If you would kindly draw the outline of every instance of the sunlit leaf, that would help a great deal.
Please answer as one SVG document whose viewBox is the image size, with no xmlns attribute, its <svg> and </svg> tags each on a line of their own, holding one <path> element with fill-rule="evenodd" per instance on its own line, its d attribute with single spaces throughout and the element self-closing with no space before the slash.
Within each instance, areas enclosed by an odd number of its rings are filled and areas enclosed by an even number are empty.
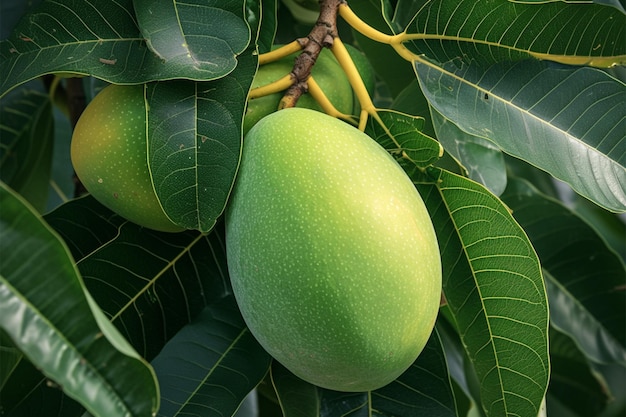
<svg viewBox="0 0 626 417">
<path fill-rule="evenodd" d="M 543 2 L 539 4 L 527 4 L 505 0 L 485 0 L 478 2 L 471 0 L 434 0 L 424 3 L 415 14 L 397 13 L 393 23 L 396 27 L 404 27 L 407 33 L 412 35 L 407 45 L 414 53 L 423 54 L 440 62 L 463 60 L 467 63 L 475 61 L 485 64 L 506 60 L 517 60 L 532 57 L 551 60 L 568 64 L 608 67 L 626 63 L 626 43 L 618 41 L 626 36 L 626 16 L 617 9 L 596 4 L 572 4 L 564 2 Z"/>
<path fill-rule="evenodd" d="M 421 132 L 424 122 L 423 118 L 409 115 L 394 111 L 386 110 L 379 110 L 376 117 L 369 117 L 365 132 L 372 137 L 382 146 L 392 154 L 398 157 L 403 156 L 407 158 L 418 167 L 424 167 L 433 163 L 439 159 L 442 153 L 442 149 L 439 143 Z"/>
<path fill-rule="evenodd" d="M 237 25 L 219 23 L 219 38 L 232 45 L 232 53 L 220 54 L 208 65 L 188 65 L 189 62 L 181 62 L 187 55 L 174 59 L 176 51 L 161 57 L 148 48 L 138 26 L 131 0 L 102 0 L 95 3 L 84 0 L 43 1 L 31 14 L 23 17 L 11 36 L 0 43 L 0 95 L 19 84 L 42 75 L 57 72 L 66 72 L 93 76 L 115 83 L 139 83 L 177 78 L 187 78 L 197 80 L 210 80 L 220 78 L 232 71 L 237 64 L 237 54 L 245 49 L 251 35 L 242 33 L 243 20 Z M 206 17 L 223 16 L 224 9 L 219 6 L 214 8 L 202 7 Z M 187 15 L 192 20 L 185 23 L 185 30 L 195 20 Z M 193 48 L 197 53 L 198 44 L 194 37 Z M 176 43 L 174 49 L 184 49 L 180 43 Z M 153 4 L 153 12 L 162 9 Z M 204 50 L 203 54 L 211 54 L 210 50 Z M 202 28 L 196 27 L 193 34 Z"/>
<path fill-rule="evenodd" d="M 433 219 L 442 255 L 444 293 L 469 358 L 478 377 L 482 404 L 487 416 L 502 416 L 511 415 L 537 417 L 549 380 L 548 347 L 548 306 L 538 259 L 529 240 L 503 204 L 482 186 L 468 179 L 432 167 L 428 171 L 431 180 L 412 174 Z"/>
<path fill-rule="evenodd" d="M 233 297 L 231 296 L 204 309 L 193 322 L 185 327 L 169 342 L 152 362 L 160 384 L 162 400 L 158 415 L 164 417 L 190 415 L 232 415 L 251 390 L 259 383 L 266 373 L 270 364 L 270 357 L 257 342 L 245 325 Z"/>
<path fill-rule="evenodd" d="M 157 195 L 168 217 L 181 226 L 206 232 L 212 228 L 223 211 L 235 178 L 240 157 L 242 136 L 242 123 L 246 99 L 256 68 L 256 57 L 251 52 L 240 57 L 240 62 L 235 71 L 219 80 L 207 82 L 197 82 L 186 80 L 161 82 L 148 85 L 146 92 L 146 106 L 148 110 L 148 164 Z"/>
<path fill-rule="evenodd" d="M 224 1 L 220 0 L 204 1 L 196 0 L 155 2 L 151 0 L 133 0 L 137 20 L 140 31 L 150 49 L 164 62 L 176 67 L 179 73 L 197 73 L 196 77 L 189 78 L 213 79 L 227 74 L 237 66 L 237 55 L 241 54 L 249 44 L 251 34 L 244 18 L 244 10 L 241 0 Z"/>
<path fill-rule="evenodd" d="M 626 366 L 626 306 L 626 270 L 620 258 L 610 249 L 594 229 L 561 203 L 538 192 L 532 185 L 515 178 L 503 196 L 504 201 L 513 209 L 514 216 L 523 227 L 534 245 L 546 272 L 546 285 L 550 301 L 551 323 L 557 328 L 573 338 L 587 356 L 599 362 L 616 362 Z"/>
<path fill-rule="evenodd" d="M 574 190 L 611 211 L 626 211 L 626 134 L 626 85 L 602 71 L 590 68 L 574 68 L 536 61 L 523 61 L 514 64 L 506 63 L 494 65 L 485 70 L 477 66 L 448 63 L 442 66 L 427 62 L 416 63 L 416 70 L 427 97 L 434 108 L 464 131 L 493 141 L 504 151 L 534 165 L 571 185 Z"/>
<path fill-rule="evenodd" d="M 153 372 L 107 320 L 84 288 L 80 277 L 66 247 L 56 234 L 16 195 L 2 183 L 0 190 L 0 225 L 1 231 L 0 252 L 4 253 L 0 277 L 0 325 L 19 349 L 49 377 L 61 386 L 66 393 L 79 401 L 97 416 L 123 415 L 150 416 L 156 411 L 158 392 Z"/>
</svg>

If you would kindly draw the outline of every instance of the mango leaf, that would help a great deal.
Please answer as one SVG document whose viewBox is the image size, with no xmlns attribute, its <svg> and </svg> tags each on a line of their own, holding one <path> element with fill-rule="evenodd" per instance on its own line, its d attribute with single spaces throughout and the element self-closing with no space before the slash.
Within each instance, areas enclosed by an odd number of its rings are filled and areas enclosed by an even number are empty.
<svg viewBox="0 0 626 417">
<path fill-rule="evenodd" d="M 147 86 L 146 95 L 148 142 L 148 163 L 156 193 L 168 217 L 181 226 L 206 232 L 210 231 L 223 211 L 235 178 L 239 162 L 242 138 L 242 123 L 246 99 L 256 68 L 257 57 L 249 50 L 240 60 L 236 70 L 221 79 L 209 82 L 198 82 L 183 80 L 153 83 Z"/>
<path fill-rule="evenodd" d="M 575 191 L 609 210 L 619 212 L 626 211 L 626 155 L 626 107 L 622 105 L 626 99 L 626 85 L 603 71 L 587 67 L 577 68 L 531 60 L 514 63 L 496 64 L 485 70 L 477 66 L 416 62 L 415 67 L 425 94 L 433 107 L 467 133 L 491 140 L 505 152 L 524 160 L 568 183 Z"/>
<path fill-rule="evenodd" d="M 395 381 L 375 391 L 360 393 L 346 393 L 321 389 L 321 417 L 343 416 L 348 417 L 383 417 L 392 415 L 398 417 L 410 417 L 418 415 L 433 417 L 445 416 L 456 417 L 456 407 L 447 368 L 445 356 L 436 329 L 432 334 L 423 351 L 410 368 L 406 371 Z"/>
<path fill-rule="evenodd" d="M 127 84 L 178 78 L 186 78 L 196 80 L 211 80 L 220 78 L 234 70 L 237 63 L 237 54 L 245 49 L 250 36 L 243 20 L 239 24 L 219 25 L 219 37 L 211 42 L 211 46 L 223 43 L 230 44 L 233 52 L 211 61 L 211 65 L 207 65 L 207 54 L 200 57 L 206 61 L 201 66 L 184 62 L 185 56 L 176 58 L 176 52 L 185 49 L 179 41 L 169 45 L 175 50 L 161 57 L 148 48 L 138 26 L 131 0 L 102 0 L 95 4 L 85 0 L 45 0 L 30 13 L 22 18 L 10 37 L 0 42 L 0 96 L 16 85 L 45 74 L 64 72 L 94 76 L 113 83 Z M 202 10 L 206 18 L 222 17 L 226 14 L 221 2 L 213 7 L 194 7 Z M 186 13 L 183 28 L 188 31 L 198 21 Z M 153 6 L 145 11 L 161 12 L 166 6 Z M 197 37 L 193 36 L 192 49 L 196 54 L 198 49 Z M 207 28 L 194 27 L 192 35 Z M 240 9 L 243 14 L 243 0 Z"/>
<path fill-rule="evenodd" d="M 466 168 L 469 178 L 482 184 L 486 187 L 495 195 L 500 195 L 506 187 L 507 179 L 504 157 L 500 149 L 493 143 L 481 137 L 469 134 L 461 130 L 450 120 L 433 108 L 431 112 L 433 124 L 436 131 L 437 138 L 446 150 Z"/>
<path fill-rule="evenodd" d="M 573 340 L 566 335 L 551 327 L 550 332 L 550 347 L 552 374 L 548 392 L 559 400 L 577 415 L 588 417 L 597 416 L 605 409 L 610 399 L 610 394 L 605 382 L 590 366 L 586 357 L 577 347 Z"/>
<path fill-rule="evenodd" d="M 248 23 L 251 27 L 256 28 L 256 42 L 258 53 L 265 53 L 271 50 L 274 40 L 277 28 L 277 16 L 278 0 L 263 0 L 259 2 L 258 0 L 246 0 L 246 18 Z"/>
<path fill-rule="evenodd" d="M 43 211 L 46 203 L 52 162 L 54 123 L 51 104 L 49 97 L 43 90 L 40 85 L 27 85 L 2 98 L 0 104 L 0 179 L 22 196 L 39 211 Z"/>
<path fill-rule="evenodd" d="M 274 360 L 270 368 L 270 374 L 272 383 L 275 390 L 278 402 L 283 413 L 283 417 L 299 417 L 320 416 L 320 405 L 319 392 L 317 387 L 299 378 L 293 374 L 284 367 L 278 361 Z"/>
<path fill-rule="evenodd" d="M 435 162 L 441 157 L 443 150 L 437 141 L 427 136 L 421 132 L 424 124 L 424 118 L 413 116 L 390 110 L 378 110 L 375 117 L 369 117 L 365 132 L 379 143 L 384 148 L 397 157 L 403 157 L 407 158 L 414 164 L 419 167 L 424 167 L 430 165 Z"/>
<path fill-rule="evenodd" d="M 605 242 L 591 226 L 558 201 L 541 194 L 530 183 L 517 179 L 512 179 L 508 188 L 502 198 L 513 210 L 515 218 L 524 228 L 538 253 L 545 271 L 546 285 L 550 301 L 551 324 L 572 338 L 586 355 L 596 361 L 626 365 L 626 315 L 617 313 L 626 311 L 626 269 L 618 255 L 608 248 Z"/>
<path fill-rule="evenodd" d="M 217 301 L 230 292 L 223 236 L 223 226 L 220 222 L 211 234 L 203 234 L 192 231 L 180 233 L 163 233 L 144 229 L 113 214 L 90 197 L 72 201 L 55 211 L 56 219 L 51 219 L 51 224 L 60 228 L 60 233 L 71 247 L 81 248 L 83 256 L 77 258 L 77 264 L 87 287 L 113 324 L 117 326 L 133 346 L 146 360 L 151 360 L 174 335 L 204 309 L 207 304 Z M 92 212 L 85 217 L 84 212 Z"/>
<path fill-rule="evenodd" d="M 549 378 L 548 345 L 548 306 L 539 261 L 529 240 L 501 201 L 482 186 L 468 179 L 437 168 L 428 168 L 426 178 L 417 171 L 410 173 L 427 206 L 436 230 L 442 257 L 444 294 L 472 366 L 478 378 L 482 407 L 487 416 L 537 416 L 546 391 Z"/>
<path fill-rule="evenodd" d="M 193 0 L 182 2 L 173 1 L 156 3 L 150 0 L 133 0 L 138 25 L 149 49 L 163 61 L 178 67 L 180 72 L 196 73 L 195 79 L 211 79 L 218 78 L 232 71 L 237 65 L 236 57 L 243 52 L 250 42 L 250 29 L 244 19 L 244 10 L 241 0 L 223 1 L 216 0 L 210 1 Z"/>
<path fill-rule="evenodd" d="M 626 36 L 626 15 L 614 8 L 596 4 L 572 4 L 564 2 L 543 2 L 539 4 L 528 4 L 503 0 L 486 0 L 479 2 L 468 0 L 433 0 L 423 4 L 415 14 L 396 13 L 392 24 L 396 27 L 404 27 L 408 35 L 406 45 L 413 53 L 425 55 L 440 62 L 455 60 L 467 63 L 478 62 L 484 65 L 502 61 L 515 61 L 532 57 L 551 60 L 567 64 L 607 67 L 626 63 L 626 43 L 618 41 Z M 399 8 L 409 0 L 400 0 Z"/>
<path fill-rule="evenodd" d="M 262 380 L 270 366 L 270 356 L 257 342 L 245 325 L 233 296 L 230 296 L 205 308 L 190 324 L 186 326 L 169 342 L 152 362 L 161 387 L 162 399 L 158 415 L 163 417 L 190 415 L 232 415 L 251 390 Z"/>
<path fill-rule="evenodd" d="M 150 416 L 155 413 L 159 395 L 152 369 L 145 363 L 107 320 L 84 287 L 67 248 L 60 239 L 25 202 L 4 184 L 0 182 L 0 229 L 3 237 L 0 241 L 0 250 L 4 255 L 0 276 L 0 325 L 20 350 L 49 377 L 63 387 L 64 392 L 81 402 L 92 413 L 98 416 L 123 415 Z"/>
</svg>

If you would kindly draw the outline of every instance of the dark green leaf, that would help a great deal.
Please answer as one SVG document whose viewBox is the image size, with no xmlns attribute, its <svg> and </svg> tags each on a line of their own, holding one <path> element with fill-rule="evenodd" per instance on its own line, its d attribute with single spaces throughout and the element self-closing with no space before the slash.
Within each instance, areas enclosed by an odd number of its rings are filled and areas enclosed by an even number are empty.
<svg viewBox="0 0 626 417">
<path fill-rule="evenodd" d="M 423 415 L 431 417 L 446 416 L 456 416 L 456 409 L 444 353 L 437 332 L 433 331 L 427 345 L 414 363 L 395 381 L 377 390 L 364 393 L 344 393 L 327 390 L 321 390 L 321 417 L 341 416 L 358 417 L 362 416 L 373 417 L 393 416 L 398 417 L 412 417 L 418 415 Z"/>
<path fill-rule="evenodd" d="M 469 358 L 479 380 L 482 406 L 488 416 L 502 416 L 511 415 L 537 417 L 549 380 L 548 345 L 548 307 L 539 262 L 530 242 L 502 202 L 480 185 L 468 179 L 434 168 L 427 170 L 436 184 L 414 174 L 416 183 L 433 219 L 442 255 L 444 293 Z"/>
<path fill-rule="evenodd" d="M 432 0 L 423 5 L 415 15 L 395 14 L 394 26 L 406 27 L 406 32 L 412 35 L 407 45 L 415 53 L 425 55 L 440 62 L 455 60 L 468 62 L 477 61 L 484 64 L 535 57 L 571 64 L 607 67 L 626 63 L 626 42 L 618 41 L 626 36 L 626 16 L 615 8 L 594 4 L 569 4 L 561 1 L 538 4 L 526 4 L 504 0 L 485 0 L 478 2 L 471 0 Z"/>
<path fill-rule="evenodd" d="M 187 65 L 181 65 L 180 59 L 164 59 L 149 49 L 138 27 L 131 0 L 102 0 L 95 4 L 85 0 L 60 0 L 56 1 L 44 1 L 31 14 L 24 16 L 9 38 L 0 42 L 0 95 L 19 84 L 45 74 L 63 72 L 94 76 L 115 83 L 139 83 L 177 78 L 187 78 L 195 80 L 210 80 L 220 78 L 232 71 L 237 60 L 234 52 L 245 48 L 240 39 L 236 41 L 231 54 L 223 55 L 211 66 L 214 71 Z M 231 34 L 239 39 L 242 21 L 238 26 L 220 24 L 219 29 L 223 39 Z M 220 14 L 222 9 L 204 8 L 210 13 Z M 239 6 L 243 12 L 243 0 Z M 183 49 L 181 44 L 174 47 Z M 194 40 L 194 48 L 198 47 Z"/>
<path fill-rule="evenodd" d="M 256 68 L 257 57 L 249 51 L 240 57 L 239 65 L 232 73 L 218 80 L 207 82 L 197 82 L 186 80 L 161 82 L 148 85 L 146 95 L 148 114 L 148 163 L 156 192 L 168 217 L 181 226 L 206 232 L 210 230 L 223 211 L 235 178 L 240 157 L 242 136 L 242 123 L 246 99 Z"/>
<path fill-rule="evenodd" d="M 148 46 L 162 61 L 176 68 L 179 75 L 187 74 L 187 78 L 208 80 L 222 77 L 232 71 L 237 65 L 237 56 L 243 52 L 250 42 L 250 30 L 244 18 L 243 0 L 219 0 L 207 1 L 195 0 L 163 2 L 155 2 L 151 0 L 133 0 L 137 20 L 140 31 Z"/>
<path fill-rule="evenodd" d="M 274 360 L 271 365 L 270 372 L 272 382 L 275 389 L 277 398 L 283 413 L 283 417 L 318 417 L 320 414 L 319 410 L 320 406 L 318 388 L 294 375 L 278 362 Z"/>
<path fill-rule="evenodd" d="M 32 205 L 40 211 L 44 209 L 46 204 L 52 160 L 52 150 L 54 129 L 53 124 L 52 109 L 49 96 L 43 92 L 40 84 L 26 86 L 2 98 L 0 104 L 0 179 L 26 199 Z"/>
<path fill-rule="evenodd" d="M 421 132 L 425 120 L 421 117 L 412 116 L 391 110 L 379 110 L 375 117 L 369 117 L 365 132 L 391 153 L 397 157 L 403 157 L 407 158 L 414 164 L 419 167 L 424 167 L 432 164 L 438 160 L 443 152 L 439 143 Z"/>
<path fill-rule="evenodd" d="M 277 14 L 278 0 L 263 0 L 259 2 L 258 0 L 246 0 L 247 12 L 247 19 L 248 23 L 251 27 L 256 28 L 256 44 L 259 53 L 265 53 L 271 51 L 277 28 Z"/>
<path fill-rule="evenodd" d="M 205 308 L 193 322 L 185 327 L 169 342 L 152 362 L 160 384 L 162 399 L 158 416 L 166 417 L 187 415 L 216 416 L 232 415 L 247 395 L 262 379 L 269 368 L 270 358 L 246 327 L 232 296 Z"/>
<path fill-rule="evenodd" d="M 433 107 L 465 132 L 491 140 L 504 151 L 534 165 L 571 185 L 574 190 L 611 211 L 626 211 L 626 141 L 626 108 L 623 104 L 626 99 L 626 85 L 602 71 L 590 68 L 574 68 L 536 61 L 524 61 L 513 64 L 505 63 L 494 65 L 485 70 L 473 65 L 457 66 L 451 63 L 441 66 L 431 63 L 416 63 L 416 69 L 426 95 Z"/>
<path fill-rule="evenodd" d="M 596 231 L 569 209 L 559 202 L 540 193 L 528 183 L 518 179 L 512 179 L 503 199 L 513 210 L 514 216 L 524 228 L 538 253 L 546 273 L 546 284 L 550 301 L 551 324 L 573 338 L 590 358 L 600 362 L 615 362 L 626 365 L 626 269 L 618 256 L 610 250 Z"/>
<path fill-rule="evenodd" d="M 152 370 L 136 353 L 106 319 L 84 287 L 67 248 L 55 233 L 21 199 L 2 183 L 0 190 L 0 232 L 3 237 L 0 241 L 0 252 L 4 253 L 0 276 L 0 325 L 20 350 L 49 377 L 61 386 L 68 395 L 78 400 L 94 414 L 100 416 L 120 415 L 151 416 L 156 410 L 158 391 Z"/>
<path fill-rule="evenodd" d="M 599 377 L 590 367 L 586 357 L 576 346 L 572 339 L 551 327 L 550 332 L 550 347 L 552 374 L 548 392 L 557 398 L 576 414 L 582 417 L 590 417 L 599 415 L 605 408 L 610 400 L 610 396 L 605 383 Z"/>
</svg>

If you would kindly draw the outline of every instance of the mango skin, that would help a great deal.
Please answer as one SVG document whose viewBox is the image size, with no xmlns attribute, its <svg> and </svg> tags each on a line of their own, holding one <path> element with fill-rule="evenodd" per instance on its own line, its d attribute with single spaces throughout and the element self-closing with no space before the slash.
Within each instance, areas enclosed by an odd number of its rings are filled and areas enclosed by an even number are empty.
<svg viewBox="0 0 626 417">
<path fill-rule="evenodd" d="M 340 111 L 347 114 L 352 114 L 354 103 L 352 88 L 346 75 L 330 50 L 323 48 L 312 70 L 312 74 L 318 84 L 333 105 Z M 276 111 L 285 92 L 281 92 L 249 100 L 244 119 L 244 135 L 248 132 L 252 126 L 265 116 Z M 277 61 L 260 66 L 254 78 L 251 88 L 263 86 L 275 81 L 290 73 L 294 65 L 294 61 L 298 54 L 296 53 Z M 310 94 L 302 94 L 297 103 L 297 107 L 308 108 L 322 111 L 321 107 Z"/>
<path fill-rule="evenodd" d="M 226 242 L 228 267 L 235 297 L 249 329 L 265 349 L 294 374 L 311 383 L 332 390 L 357 392 L 377 389 L 393 381 L 411 365 L 423 349 L 432 331 L 438 312 L 441 289 L 441 263 L 436 236 L 428 213 L 412 182 L 388 153 L 366 135 L 351 126 L 329 116 L 309 109 L 288 108 L 264 117 L 245 137 L 240 169 L 226 214 Z"/>
<path fill-rule="evenodd" d="M 119 85 L 109 85 L 97 94 L 86 108 L 76 124 L 72 137 L 70 155 L 76 174 L 90 194 L 102 204 L 128 220 L 145 227 L 159 231 L 176 232 L 184 230 L 166 216 L 157 198 L 151 182 L 147 161 L 146 112 L 142 85 L 123 86 Z"/>
</svg>

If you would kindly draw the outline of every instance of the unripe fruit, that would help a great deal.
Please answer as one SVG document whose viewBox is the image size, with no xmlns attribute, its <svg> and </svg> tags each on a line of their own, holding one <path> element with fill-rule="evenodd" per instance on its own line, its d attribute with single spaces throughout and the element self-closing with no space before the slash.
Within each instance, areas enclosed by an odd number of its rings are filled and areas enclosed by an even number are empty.
<svg viewBox="0 0 626 417">
<path fill-rule="evenodd" d="M 152 185 L 147 163 L 146 110 L 142 85 L 129 86 L 109 85 L 97 94 L 84 111 L 75 127 L 71 144 L 71 160 L 77 175 L 87 190 L 102 204 L 130 221 L 154 230 L 173 232 L 183 230 L 166 216 L 157 198 Z"/>
<path fill-rule="evenodd" d="M 331 103 L 340 111 L 346 114 L 352 114 L 354 103 L 352 88 L 346 75 L 330 50 L 323 48 L 312 70 L 312 75 Z M 248 132 L 253 125 L 267 115 L 276 111 L 285 92 L 281 92 L 249 100 L 244 120 L 244 134 Z M 260 66 L 252 84 L 252 88 L 263 86 L 278 80 L 291 72 L 297 54 L 293 54 L 285 58 Z M 310 94 L 304 94 L 298 99 L 297 107 L 308 108 L 323 111 L 320 106 Z"/>
<path fill-rule="evenodd" d="M 226 214 L 226 241 L 228 266 L 234 293 L 244 318 L 252 333 L 270 354 L 296 375 L 313 384 L 338 391 L 365 391 L 377 389 L 394 380 L 414 362 L 430 336 L 438 312 L 441 288 L 441 263 L 436 236 L 428 213 L 412 182 L 388 153 L 368 136 L 351 126 L 327 115 L 308 109 L 288 108 L 265 117 L 246 135 L 240 170 Z"/>
</svg>

